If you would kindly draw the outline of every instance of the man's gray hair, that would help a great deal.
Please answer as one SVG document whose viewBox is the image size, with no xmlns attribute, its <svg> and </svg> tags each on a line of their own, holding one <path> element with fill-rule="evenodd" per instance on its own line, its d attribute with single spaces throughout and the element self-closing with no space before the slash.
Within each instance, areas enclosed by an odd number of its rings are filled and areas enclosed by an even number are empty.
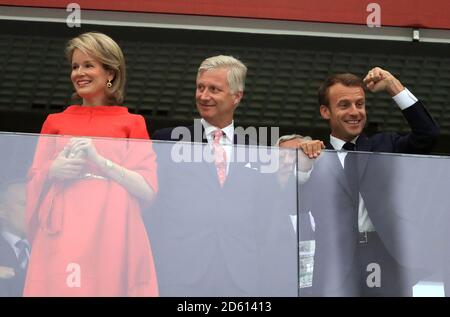
<svg viewBox="0 0 450 317">
<path fill-rule="evenodd" d="M 282 136 L 277 140 L 276 145 L 277 146 L 278 146 L 282 143 L 288 141 L 296 139 L 300 139 L 309 141 L 313 139 L 309 136 L 304 136 L 297 134 L 289 134 L 291 135 L 286 135 Z"/>
<path fill-rule="evenodd" d="M 213 69 L 222 68 L 228 68 L 228 73 L 227 77 L 229 86 L 232 93 L 235 93 L 239 91 L 244 91 L 245 86 L 245 82 L 247 71 L 247 67 L 239 60 L 231 56 L 221 55 L 217 55 L 219 56 L 210 57 L 204 60 L 201 64 L 198 69 L 197 77 L 203 72 Z"/>
</svg>

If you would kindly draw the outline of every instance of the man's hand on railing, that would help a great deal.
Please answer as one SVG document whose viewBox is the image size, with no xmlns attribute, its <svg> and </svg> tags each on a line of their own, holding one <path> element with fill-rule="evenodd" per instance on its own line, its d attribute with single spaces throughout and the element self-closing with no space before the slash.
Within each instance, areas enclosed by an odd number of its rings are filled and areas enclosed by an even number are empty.
<svg viewBox="0 0 450 317">
<path fill-rule="evenodd" d="M 301 140 L 299 143 L 299 149 L 301 149 L 304 153 L 306 155 L 311 159 L 317 158 L 320 154 L 321 150 L 325 148 L 325 146 L 323 142 L 319 140 Z"/>
</svg>

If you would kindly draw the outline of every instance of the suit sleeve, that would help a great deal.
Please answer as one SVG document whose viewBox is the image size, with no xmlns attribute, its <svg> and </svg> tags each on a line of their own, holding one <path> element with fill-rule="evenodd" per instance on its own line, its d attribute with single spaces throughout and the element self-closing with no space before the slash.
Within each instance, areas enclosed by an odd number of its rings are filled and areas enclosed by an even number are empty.
<svg viewBox="0 0 450 317">
<path fill-rule="evenodd" d="M 418 101 L 413 105 L 402 111 L 403 114 L 411 129 L 411 132 L 405 136 L 393 135 L 394 150 L 396 152 L 418 154 L 425 154 L 430 153 L 439 136 L 439 128 L 437 124 L 420 101 Z"/>
<path fill-rule="evenodd" d="M 152 136 L 152 140 L 171 141 L 179 141 L 171 138 L 171 133 L 173 129 L 171 128 L 163 128 L 165 129 L 160 129 L 155 131 Z"/>
</svg>

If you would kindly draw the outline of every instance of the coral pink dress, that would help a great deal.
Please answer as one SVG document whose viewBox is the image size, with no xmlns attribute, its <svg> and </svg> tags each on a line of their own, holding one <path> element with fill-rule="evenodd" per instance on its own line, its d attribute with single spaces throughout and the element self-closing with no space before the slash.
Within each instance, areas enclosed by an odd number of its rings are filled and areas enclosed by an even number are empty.
<svg viewBox="0 0 450 317">
<path fill-rule="evenodd" d="M 99 177 L 91 177 L 67 181 L 48 181 L 48 171 L 51 163 L 73 136 L 107 137 L 109 138 L 93 138 L 93 142 L 99 154 L 124 168 L 138 172 L 156 192 L 157 188 L 156 162 L 143 116 L 128 113 L 127 108 L 119 106 L 99 106 L 93 107 L 71 106 L 61 113 L 49 115 L 42 128 L 41 134 L 56 134 L 61 136 L 41 136 L 39 140 L 30 174 L 27 197 L 27 212 L 26 217 L 32 244 L 32 249 L 24 292 L 24 296 L 158 296 L 158 284 L 150 245 L 141 216 L 140 201 L 119 184 L 111 179 Z M 104 177 L 98 167 L 92 164 L 86 166 L 84 172 Z"/>
</svg>

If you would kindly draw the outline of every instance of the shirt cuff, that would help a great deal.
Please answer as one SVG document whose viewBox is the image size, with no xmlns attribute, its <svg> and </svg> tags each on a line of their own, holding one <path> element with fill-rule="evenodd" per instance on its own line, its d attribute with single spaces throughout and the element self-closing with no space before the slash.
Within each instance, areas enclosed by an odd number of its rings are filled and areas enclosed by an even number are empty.
<svg viewBox="0 0 450 317">
<path fill-rule="evenodd" d="M 406 87 L 405 89 L 393 97 L 392 97 L 398 106 L 401 110 L 404 110 L 409 107 L 416 103 L 418 100 Z"/>
<path fill-rule="evenodd" d="M 299 185 L 302 185 L 307 182 L 310 177 L 312 171 L 312 167 L 311 170 L 310 170 L 306 172 L 301 171 L 297 171 L 297 180 Z"/>
</svg>

